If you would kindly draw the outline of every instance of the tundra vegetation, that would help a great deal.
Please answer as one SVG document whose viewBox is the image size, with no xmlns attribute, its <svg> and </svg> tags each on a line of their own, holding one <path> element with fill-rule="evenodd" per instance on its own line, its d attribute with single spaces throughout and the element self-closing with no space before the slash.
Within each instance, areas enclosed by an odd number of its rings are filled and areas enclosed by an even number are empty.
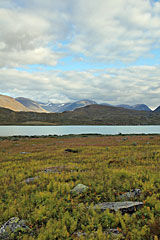
<svg viewBox="0 0 160 240">
<path fill-rule="evenodd" d="M 85 239 L 89 240 L 94 239 L 102 240 L 109 239 L 148 240 L 156 240 L 160 239 L 160 135 L 131 135 L 125 136 L 121 135 L 113 136 L 79 135 L 81 136 L 43 137 L 25 137 L 1 138 L 0 145 L 0 229 L 10 218 L 16 218 L 16 221 L 25 221 L 25 223 L 30 230 L 26 232 L 20 231 L 11 234 L 9 239 L 33 240 L 74 239 Z M 125 196 L 130 201 L 135 201 L 142 202 L 143 206 L 131 213 L 123 213 L 120 211 L 113 212 L 108 209 L 104 210 L 93 208 L 97 204 L 105 202 L 118 202 L 124 201 Z M 80 191 L 76 194 L 73 190 L 77 185 L 82 187 L 82 184 L 86 186 L 86 191 Z M 133 189 L 137 189 L 138 195 L 134 194 Z M 127 191 L 132 193 L 128 195 Z"/>
</svg>

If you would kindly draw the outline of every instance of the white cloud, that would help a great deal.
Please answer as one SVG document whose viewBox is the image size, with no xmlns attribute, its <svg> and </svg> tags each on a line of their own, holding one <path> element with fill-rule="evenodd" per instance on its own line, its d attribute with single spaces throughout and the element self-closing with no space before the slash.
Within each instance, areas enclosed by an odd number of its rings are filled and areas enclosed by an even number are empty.
<svg viewBox="0 0 160 240">
<path fill-rule="evenodd" d="M 107 63 L 118 61 L 129 62 L 135 61 L 139 56 L 146 56 L 155 46 L 159 47 L 160 41 L 160 2 L 157 2 L 151 6 L 150 0 L 107 0 L 78 0 L 80 1 L 72 0 L 68 1 L 64 0 L 57 1 L 57 0 L 32 0 L 23 1 L 15 0 L 11 1 L 7 0 L 0 2 L 0 27 L 1 31 L 0 36 L 0 43 L 1 59 L 5 56 L 5 61 L 1 60 L 1 66 L 14 66 L 16 61 L 18 65 L 37 63 L 43 63 L 49 65 L 56 65 L 59 58 L 57 51 L 52 50 L 59 46 L 59 51 L 63 52 L 65 47 L 69 55 L 75 55 L 84 54 L 91 61 L 104 61 Z M 35 51 L 39 51 L 39 49 L 43 49 L 42 54 L 35 58 Z M 30 56 L 26 62 L 25 58 L 25 54 Z M 63 44 L 64 40 L 69 43 L 64 46 Z M 45 56 L 44 51 L 48 56 L 48 62 Z M 32 54 L 32 60 L 30 60 Z"/>
<path fill-rule="evenodd" d="M 21 96 L 28 97 L 35 100 L 47 102 L 49 100 L 57 102 L 65 102 L 83 99 L 91 99 L 100 102 L 107 102 L 111 104 L 116 104 L 125 103 L 133 105 L 133 104 L 144 103 L 152 107 L 160 105 L 159 99 L 160 91 L 160 81 L 159 83 L 160 70 L 159 66 L 155 67 L 147 66 L 136 66 L 132 67 L 117 69 L 105 69 L 100 71 L 98 78 L 95 76 L 95 72 L 91 70 L 82 72 L 72 71 L 68 71 L 64 72 L 60 71 L 53 71 L 34 73 L 30 73 L 23 71 L 19 71 L 12 69 L 0 69 L 0 79 L 1 93 L 5 93 L 7 92 L 12 96 Z"/>
<path fill-rule="evenodd" d="M 82 53 L 93 58 L 98 58 L 107 61 L 111 61 L 120 60 L 126 62 L 136 60 L 139 56 L 143 56 L 149 52 L 155 43 L 160 44 L 159 36 L 160 22 L 160 9 L 157 8 L 158 2 L 155 7 L 151 7 L 150 2 L 145 0 L 137 0 L 133 1 L 119 0 L 110 1 L 102 0 L 99 1 L 95 0 L 90 1 L 80 0 L 75 8 L 73 19 L 75 29 L 72 42 L 70 44 L 70 49 L 76 53 Z"/>
<path fill-rule="evenodd" d="M 49 47 L 51 40 L 52 42 L 52 48 L 55 44 L 56 47 L 56 41 L 57 35 L 52 34 L 57 30 L 50 31 L 53 26 L 54 29 L 54 24 L 51 26 L 50 22 L 44 18 L 33 12 L 30 12 L 26 10 L 22 11 L 21 9 L 4 9 L 0 8 L 0 30 L 1 28 L 0 37 L 0 67 L 9 66 L 15 67 L 23 65 L 32 64 L 39 64 L 52 65 L 52 66 L 56 65 L 58 60 L 65 55 L 61 54 Z"/>
<path fill-rule="evenodd" d="M 134 66 L 134 62 L 138 58 L 154 57 L 151 52 L 160 46 L 160 2 L 152 3 L 148 0 L 68 0 L 0 0 L 0 82 L 2 94 L 7 92 L 13 96 L 23 96 L 45 101 L 49 99 L 54 99 L 57 101 L 64 99 L 64 101 L 90 98 L 94 100 L 108 102 L 112 104 L 127 103 L 131 104 L 138 103 L 145 103 L 151 106 L 159 105 L 159 95 L 160 91 L 159 80 L 160 73 L 159 66 Z M 58 66 L 59 60 L 66 56 L 70 56 L 77 60 L 83 61 L 103 63 L 107 64 L 121 62 L 133 64 L 133 66 L 119 69 L 115 67 L 106 70 L 90 69 L 83 71 L 49 71 L 43 67 L 43 72 L 36 72 L 32 73 L 15 70 L 15 67 L 20 67 L 29 68 L 31 64 L 40 64 L 48 66 Z"/>
</svg>

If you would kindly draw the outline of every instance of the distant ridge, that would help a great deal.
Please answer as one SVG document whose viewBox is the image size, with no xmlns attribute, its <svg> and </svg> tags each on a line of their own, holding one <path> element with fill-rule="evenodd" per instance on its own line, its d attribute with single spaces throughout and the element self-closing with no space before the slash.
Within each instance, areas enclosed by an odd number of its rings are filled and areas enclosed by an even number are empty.
<svg viewBox="0 0 160 240">
<path fill-rule="evenodd" d="M 121 105 L 115 105 L 118 107 L 122 107 L 123 108 L 135 110 L 140 111 L 150 111 L 151 112 L 152 111 L 147 105 L 143 104 L 139 104 L 131 106 L 129 105 L 123 104 L 119 104 Z"/>
<path fill-rule="evenodd" d="M 159 106 L 153 111 L 156 112 L 160 112 L 160 106 Z"/>
<path fill-rule="evenodd" d="M 76 109 L 77 108 L 84 107 L 88 105 L 97 104 L 96 102 L 91 100 L 85 99 L 83 100 L 78 101 L 74 102 L 62 103 L 55 103 L 49 102 L 48 104 L 44 103 L 39 103 L 41 107 L 50 112 L 58 112 L 60 113 L 66 111 L 72 111 Z"/>
<path fill-rule="evenodd" d="M 122 108 L 110 106 L 105 106 L 96 104 L 94 105 L 90 105 L 80 108 L 75 109 L 77 110 L 71 111 L 66 111 L 62 113 L 47 113 L 25 112 L 15 112 L 4 108 L 0 108 L 0 124 L 3 125 L 61 125 L 160 125 L 160 114 L 155 112 L 139 111 Z"/>
</svg>

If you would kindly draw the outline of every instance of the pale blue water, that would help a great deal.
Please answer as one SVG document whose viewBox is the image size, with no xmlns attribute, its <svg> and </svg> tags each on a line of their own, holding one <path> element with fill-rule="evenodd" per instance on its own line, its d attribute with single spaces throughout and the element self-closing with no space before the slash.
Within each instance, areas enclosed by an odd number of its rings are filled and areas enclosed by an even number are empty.
<svg viewBox="0 0 160 240">
<path fill-rule="evenodd" d="M 115 135 L 120 133 L 125 134 L 160 134 L 160 126 L 0 126 L 0 136 L 6 136 L 25 135 L 29 136 L 38 135 L 58 135 L 79 134 L 87 134 L 87 133 L 91 134 L 95 133 L 98 134 L 111 135 Z"/>
</svg>

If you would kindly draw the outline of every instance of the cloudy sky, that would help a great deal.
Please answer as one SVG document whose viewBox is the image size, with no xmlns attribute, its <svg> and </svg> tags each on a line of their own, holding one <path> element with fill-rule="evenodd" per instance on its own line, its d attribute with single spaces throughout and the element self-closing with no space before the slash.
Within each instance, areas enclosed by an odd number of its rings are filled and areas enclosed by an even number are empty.
<svg viewBox="0 0 160 240">
<path fill-rule="evenodd" d="M 157 107 L 160 103 L 160 1 L 149 0 L 46 0 L 0 0 L 0 93 L 15 97 L 21 96 L 44 102 L 50 100 L 54 102 L 65 102 L 83 99 L 90 99 L 100 102 L 105 102 L 111 104 L 118 104 L 122 103 L 133 104 L 144 103 L 153 108 Z"/>
</svg>

